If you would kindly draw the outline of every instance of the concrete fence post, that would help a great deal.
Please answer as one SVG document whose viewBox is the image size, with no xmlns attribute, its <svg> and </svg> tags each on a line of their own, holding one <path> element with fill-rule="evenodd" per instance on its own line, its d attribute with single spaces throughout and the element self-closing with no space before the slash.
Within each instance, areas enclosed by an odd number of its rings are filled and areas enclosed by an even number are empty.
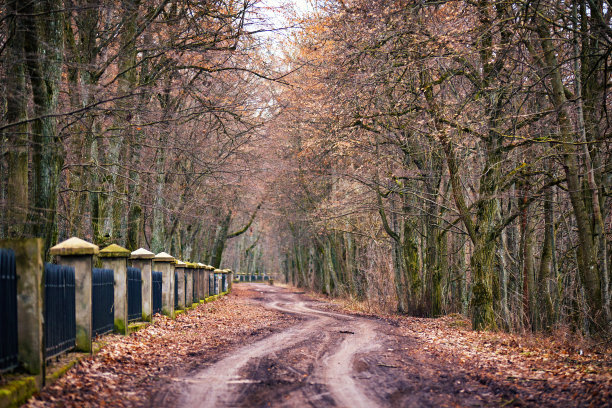
<svg viewBox="0 0 612 408">
<path fill-rule="evenodd" d="M 123 334 L 128 334 L 128 316 L 127 261 L 131 254 L 129 250 L 118 245 L 113 244 L 99 251 L 98 257 L 101 258 L 103 268 L 114 270 L 114 328 L 116 332 Z"/>
<path fill-rule="evenodd" d="M 181 261 L 177 261 L 175 265 L 176 278 L 177 278 L 176 282 L 178 295 L 178 307 L 183 310 L 186 306 L 186 297 L 185 284 L 186 270 L 187 264 Z"/>
<path fill-rule="evenodd" d="M 154 269 L 162 273 L 162 313 L 174 319 L 174 287 L 175 283 L 174 274 L 174 265 L 176 261 L 174 257 L 164 252 L 161 252 L 156 255 L 154 259 Z"/>
<path fill-rule="evenodd" d="M 0 240 L 0 248 L 11 249 L 15 252 L 15 265 L 17 280 L 17 315 L 18 359 L 19 363 L 28 373 L 36 375 L 37 385 L 41 387 L 44 359 L 43 324 L 44 316 L 43 312 L 44 292 L 43 259 L 43 241 L 39 238 L 29 238 L 31 239 Z M 0 328 L 1 331 L 7 328 Z"/>
<path fill-rule="evenodd" d="M 98 246 L 78 238 L 73 237 L 53 247 L 49 250 L 51 255 L 57 256 L 57 263 L 63 265 L 74 267 L 75 273 L 76 345 L 76 349 L 81 351 L 88 352 L 92 352 L 92 278 L 93 256 L 98 254 L 99 250 Z"/>
<path fill-rule="evenodd" d="M 201 278 L 195 265 L 190 263 L 190 268 L 192 272 L 193 276 L 193 283 L 194 299 L 191 300 L 195 303 L 199 302 L 201 294 L 200 291 L 200 278 Z"/>
<path fill-rule="evenodd" d="M 191 307 L 193 303 L 193 269 L 188 267 L 186 268 L 185 269 L 185 307 Z"/>
<path fill-rule="evenodd" d="M 139 248 L 138 250 L 134 251 L 130 254 L 131 266 L 141 270 L 142 287 L 142 321 L 151 321 L 153 313 L 152 312 L 152 261 L 155 256 L 155 254 L 143 248 Z"/>
<path fill-rule="evenodd" d="M 206 267 L 203 263 L 199 262 L 197 264 L 193 264 L 193 266 L 197 272 L 196 272 L 200 278 L 200 300 L 205 299 L 209 296 L 208 295 L 206 289 L 208 286 L 208 282 L 206 279 L 205 267 Z"/>
<path fill-rule="evenodd" d="M 227 269 L 228 273 L 228 292 L 231 292 L 232 288 L 233 281 L 234 277 L 234 274 L 232 270 L 231 269 Z"/>
</svg>

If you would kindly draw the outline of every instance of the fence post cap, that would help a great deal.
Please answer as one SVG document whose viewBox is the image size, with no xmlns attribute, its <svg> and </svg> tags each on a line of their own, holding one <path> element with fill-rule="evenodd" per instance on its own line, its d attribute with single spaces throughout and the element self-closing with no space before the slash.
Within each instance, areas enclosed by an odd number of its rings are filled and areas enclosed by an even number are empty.
<svg viewBox="0 0 612 408">
<path fill-rule="evenodd" d="M 132 252 L 130 258 L 133 259 L 152 259 L 156 256 L 155 255 L 154 253 L 143 248 L 140 248 Z"/>
<path fill-rule="evenodd" d="M 180 260 L 176 260 L 175 267 L 179 268 L 180 267 L 184 268 L 188 266 L 188 264 Z"/>
<path fill-rule="evenodd" d="M 197 264 L 191 262 L 187 262 L 186 265 L 187 269 L 188 268 L 194 269 L 197 268 Z"/>
<path fill-rule="evenodd" d="M 219 269 L 214 269 L 214 273 L 223 273 L 223 271 Z"/>
<path fill-rule="evenodd" d="M 204 265 L 204 267 L 205 269 L 210 271 L 214 271 L 216 269 L 212 266 L 208 265 Z"/>
<path fill-rule="evenodd" d="M 131 253 L 128 249 L 122 247 L 116 244 L 112 244 L 99 251 L 98 256 L 104 258 L 115 258 L 113 257 L 121 258 L 125 258 L 130 257 Z"/>
<path fill-rule="evenodd" d="M 199 263 L 199 262 L 196 264 L 198 268 L 205 268 L 206 265 L 202 264 L 204 263 Z"/>
<path fill-rule="evenodd" d="M 166 262 L 175 263 L 176 261 L 176 259 L 167 253 L 163 252 L 161 252 L 156 255 L 155 254 L 154 261 L 157 262 Z"/>
<path fill-rule="evenodd" d="M 93 255 L 98 254 L 100 248 L 96 245 L 76 237 L 72 237 L 54 246 L 50 250 L 50 254 L 53 255 L 67 256 L 76 255 Z"/>
</svg>

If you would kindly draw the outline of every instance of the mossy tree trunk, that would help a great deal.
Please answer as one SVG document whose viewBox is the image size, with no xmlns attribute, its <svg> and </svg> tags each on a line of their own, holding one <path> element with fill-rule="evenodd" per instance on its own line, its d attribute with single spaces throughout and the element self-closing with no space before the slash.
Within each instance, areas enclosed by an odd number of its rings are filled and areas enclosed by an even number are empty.
<svg viewBox="0 0 612 408">
<path fill-rule="evenodd" d="M 52 114 L 56 113 L 61 78 L 64 40 L 63 13 L 58 12 L 63 5 L 61 0 L 47 0 L 38 2 L 29 2 L 24 5 L 25 52 L 27 68 L 33 95 L 35 121 L 31 124 L 32 144 L 32 158 L 31 209 L 29 221 L 32 236 L 43 237 L 46 249 L 50 248 L 55 241 L 57 232 L 56 215 L 59 175 L 63 159 L 61 143 L 56 133 L 56 121 Z"/>
<path fill-rule="evenodd" d="M 6 141 L 7 145 L 6 151 L 0 152 L 6 156 L 5 162 L 7 167 L 6 194 L 9 201 L 6 212 L 2 216 L 8 237 L 14 238 L 22 236 L 25 230 L 28 213 L 28 156 L 29 146 L 28 139 L 27 108 L 28 92 L 26 86 L 26 72 L 24 48 L 25 35 L 24 18 L 20 13 L 19 6 L 20 2 L 16 0 L 9 0 L 6 4 L 6 13 L 9 17 L 8 23 L 9 30 L 12 34 L 7 41 L 4 59 L 4 70 L 9 74 L 5 76 L 6 104 L 5 119 L 8 124 L 16 123 L 7 129 L 2 136 Z"/>
</svg>

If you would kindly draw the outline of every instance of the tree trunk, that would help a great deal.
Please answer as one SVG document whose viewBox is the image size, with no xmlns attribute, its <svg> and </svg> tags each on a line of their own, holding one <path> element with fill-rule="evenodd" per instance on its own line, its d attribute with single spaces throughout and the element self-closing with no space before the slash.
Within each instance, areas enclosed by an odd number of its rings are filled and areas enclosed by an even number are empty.
<svg viewBox="0 0 612 408">
<path fill-rule="evenodd" d="M 27 116 L 27 105 L 26 72 L 24 49 L 25 32 L 23 17 L 19 12 L 19 1 L 11 0 L 6 3 L 6 12 L 8 16 L 12 16 L 8 22 L 8 31 L 13 33 L 6 43 L 5 60 L 6 80 L 5 86 L 6 92 L 6 120 L 7 124 L 22 122 L 7 129 L 4 135 L 7 142 L 7 147 L 5 151 L 8 176 L 6 183 L 6 193 L 8 201 L 7 210 L 3 215 L 3 223 L 6 227 L 8 237 L 16 238 L 22 236 L 25 230 L 28 211 L 28 126 L 25 120 Z"/>
<path fill-rule="evenodd" d="M 31 2 L 24 6 L 25 48 L 27 67 L 33 94 L 35 119 L 32 124 L 32 189 L 33 207 L 29 221 L 32 235 L 38 237 L 43 237 L 46 249 L 50 248 L 55 242 L 57 229 L 56 214 L 59 176 L 62 163 L 61 144 L 56 132 L 56 120 L 51 115 L 56 112 L 60 87 L 63 50 L 63 13 L 57 12 L 63 8 L 61 0 L 46 0 L 38 2 L 35 7 Z"/>
</svg>

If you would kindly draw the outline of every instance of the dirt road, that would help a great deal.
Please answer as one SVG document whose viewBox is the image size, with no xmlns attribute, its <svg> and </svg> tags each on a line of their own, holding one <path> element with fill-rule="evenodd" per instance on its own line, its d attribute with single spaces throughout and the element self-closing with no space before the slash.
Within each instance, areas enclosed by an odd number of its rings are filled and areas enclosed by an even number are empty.
<svg viewBox="0 0 612 408">
<path fill-rule="evenodd" d="M 402 337 L 391 324 L 383 320 L 358 317 L 321 310 L 318 303 L 302 295 L 285 289 L 256 284 L 255 288 L 262 295 L 254 300 L 269 308 L 299 316 L 298 324 L 260 340 L 235 349 L 208 367 L 181 379 L 181 393 L 177 395 L 176 405 L 182 407 L 233 407 L 237 406 L 320 407 L 445 406 L 491 406 L 500 404 L 500 389 L 494 384 L 483 384 L 451 366 L 440 363 L 425 353 L 413 353 L 418 346 L 413 339 Z"/>
</svg>

